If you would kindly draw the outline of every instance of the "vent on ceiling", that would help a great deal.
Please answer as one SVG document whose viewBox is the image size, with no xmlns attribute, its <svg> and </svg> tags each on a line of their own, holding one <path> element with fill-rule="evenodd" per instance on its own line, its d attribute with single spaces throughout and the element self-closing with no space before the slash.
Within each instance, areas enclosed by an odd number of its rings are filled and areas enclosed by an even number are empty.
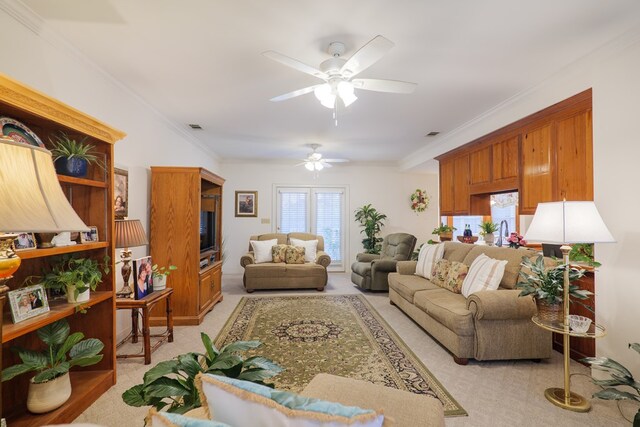
<svg viewBox="0 0 640 427">
<path fill-rule="evenodd" d="M 197 124 L 189 124 L 188 126 L 192 128 L 193 129 L 198 129 L 198 130 L 202 129 L 201 125 Z"/>
<path fill-rule="evenodd" d="M 432 131 L 427 134 L 424 136 L 431 137 L 438 135 L 441 132 L 437 131 Z"/>
</svg>

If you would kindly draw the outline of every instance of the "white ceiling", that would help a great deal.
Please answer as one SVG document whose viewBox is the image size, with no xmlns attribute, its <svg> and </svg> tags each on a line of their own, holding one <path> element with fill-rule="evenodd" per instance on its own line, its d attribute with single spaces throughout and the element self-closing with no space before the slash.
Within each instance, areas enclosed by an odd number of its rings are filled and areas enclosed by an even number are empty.
<svg viewBox="0 0 640 427">
<path fill-rule="evenodd" d="M 449 132 L 512 96 L 543 81 L 553 73 L 638 25 L 640 3 L 636 0 L 486 0 L 482 1 L 402 0 L 314 1 L 256 0 L 22 0 L 87 57 L 131 89 L 176 124 L 183 126 L 224 159 L 300 159 L 310 151 L 304 144 L 319 143 L 324 156 L 364 162 L 396 162 L 437 139 L 424 137 L 430 131 Z M 415 94 L 402 95 L 357 91 L 359 99 L 340 115 L 338 127 L 333 126 L 331 111 L 321 106 L 312 94 L 279 103 L 270 102 L 268 98 L 321 82 L 313 77 L 288 68 L 260 55 L 263 51 L 274 50 L 316 67 L 329 56 L 325 51 L 330 41 L 342 41 L 347 47 L 346 58 L 379 33 L 397 44 L 385 57 L 358 77 L 402 80 L 419 83 Z M 185 126 L 189 123 L 199 123 L 204 129 L 196 132 Z"/>
</svg>

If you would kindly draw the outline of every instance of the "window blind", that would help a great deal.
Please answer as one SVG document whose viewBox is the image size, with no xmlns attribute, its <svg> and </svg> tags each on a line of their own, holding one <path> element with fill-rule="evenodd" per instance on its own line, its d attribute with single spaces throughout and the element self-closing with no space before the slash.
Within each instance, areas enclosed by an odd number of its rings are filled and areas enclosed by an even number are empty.
<svg viewBox="0 0 640 427">
<path fill-rule="evenodd" d="M 315 226 L 316 234 L 323 235 L 325 252 L 327 252 L 331 258 L 333 263 L 342 263 L 342 244 L 341 240 L 342 236 L 343 196 L 342 192 L 337 191 L 335 192 L 315 192 Z"/>
<path fill-rule="evenodd" d="M 309 232 L 308 223 L 309 212 L 308 211 L 308 191 L 299 192 L 289 191 L 280 191 L 280 226 L 279 233 L 302 232 Z"/>
</svg>

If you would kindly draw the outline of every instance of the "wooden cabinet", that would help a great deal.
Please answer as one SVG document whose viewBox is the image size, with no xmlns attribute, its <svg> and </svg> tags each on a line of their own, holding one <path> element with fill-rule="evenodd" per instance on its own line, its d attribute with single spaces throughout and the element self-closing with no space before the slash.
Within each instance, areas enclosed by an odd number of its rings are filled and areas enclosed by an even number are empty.
<svg viewBox="0 0 640 427">
<path fill-rule="evenodd" d="M 454 163 L 452 158 L 448 160 L 441 160 L 440 165 L 440 215 L 454 215 Z"/>
<path fill-rule="evenodd" d="M 470 205 L 469 186 L 469 155 L 462 155 L 454 159 L 454 184 L 453 188 L 454 194 L 454 213 L 458 215 L 464 215 L 468 214 Z"/>
<path fill-rule="evenodd" d="M 502 183 L 506 181 L 514 183 L 506 186 L 517 188 L 517 182 L 519 175 L 519 170 L 520 164 L 519 135 L 517 135 L 497 142 L 492 145 L 492 182 L 497 183 Z"/>
<path fill-rule="evenodd" d="M 64 318 L 68 320 L 72 332 L 82 332 L 88 338 L 98 338 L 104 345 L 102 362 L 84 368 L 74 367 L 71 371 L 72 395 L 62 407 L 49 413 L 38 415 L 27 413 L 26 401 L 29 378 L 33 375 L 24 374 L 2 384 L 0 417 L 5 417 L 9 426 L 28 426 L 70 423 L 116 382 L 115 321 L 114 243 L 113 182 L 113 144 L 126 135 L 56 100 L 52 99 L 5 76 L 0 75 L 0 115 L 10 117 L 20 121 L 30 128 L 47 146 L 51 136 L 62 130 L 75 139 L 87 138 L 87 142 L 93 145 L 106 166 L 105 170 L 91 165 L 86 178 L 58 176 L 61 186 L 76 211 L 85 224 L 97 227 L 100 241 L 72 246 L 28 250 L 19 252 L 22 263 L 14 278 L 7 283 L 12 290 L 18 288 L 28 275 L 39 275 L 48 270 L 52 255 L 73 254 L 102 261 L 105 256 L 111 257 L 109 274 L 103 275 L 103 279 L 87 303 L 83 304 L 88 309 L 85 314 L 77 312 L 75 305 L 66 303 L 66 299 L 49 299 L 50 311 L 22 322 L 13 324 L 7 309 L 2 318 L 2 339 L 1 366 L 4 367 L 19 363 L 17 356 L 8 349 L 14 346 L 41 350 L 42 344 L 36 335 L 37 329 Z"/>
<path fill-rule="evenodd" d="M 556 200 L 593 200 L 593 155 L 591 110 L 587 110 L 556 122 L 557 166 L 557 195 Z"/>
<path fill-rule="evenodd" d="M 469 153 L 469 185 L 482 184 L 486 184 L 492 181 L 492 145 L 488 145 L 484 147 L 473 151 Z"/>
<path fill-rule="evenodd" d="M 522 168 L 520 202 L 520 213 L 534 213 L 538 203 L 552 201 L 554 200 L 554 180 L 552 156 L 554 150 L 552 139 L 552 124 L 548 124 L 539 128 L 530 131 L 524 134 L 522 144 Z"/>
<path fill-rule="evenodd" d="M 214 292 L 216 279 L 220 281 L 221 259 L 222 227 L 222 190 L 224 179 L 202 168 L 190 167 L 151 167 L 151 182 L 150 252 L 154 263 L 163 266 L 174 265 L 178 268 L 168 277 L 167 286 L 174 288 L 173 305 L 174 324 L 179 325 L 198 325 L 215 304 L 223 299 L 221 292 Z M 152 313 L 151 323 L 155 325 L 164 324 L 163 307 L 157 306 Z"/>
</svg>

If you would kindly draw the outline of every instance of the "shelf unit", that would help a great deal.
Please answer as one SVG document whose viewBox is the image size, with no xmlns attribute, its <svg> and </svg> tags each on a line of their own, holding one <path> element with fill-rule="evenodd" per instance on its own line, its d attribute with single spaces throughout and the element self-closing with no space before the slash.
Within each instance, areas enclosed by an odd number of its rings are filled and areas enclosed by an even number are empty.
<svg viewBox="0 0 640 427">
<path fill-rule="evenodd" d="M 17 289 L 28 275 L 40 275 L 48 270 L 52 257 L 64 254 L 75 254 L 79 257 L 88 257 L 102 261 L 106 255 L 111 258 L 110 269 L 88 301 L 80 306 L 87 309 L 85 314 L 79 312 L 78 306 L 59 299 L 49 300 L 50 311 L 17 324 L 12 323 L 9 310 L 0 305 L 2 346 L 0 352 L 1 368 L 20 361 L 9 349 L 13 346 L 40 349 L 42 345 L 35 332 L 41 327 L 66 317 L 73 332 L 83 332 L 87 338 L 98 338 L 104 343 L 103 360 L 98 364 L 84 368 L 73 368 L 71 373 L 72 395 L 62 407 L 49 413 L 37 415 L 26 412 L 26 398 L 30 374 L 22 375 L 2 384 L 0 416 L 6 418 L 9 426 L 23 426 L 68 423 L 74 419 L 116 382 L 115 343 L 115 308 L 114 249 L 113 176 L 113 144 L 126 135 L 87 115 L 24 85 L 0 73 L 0 116 L 11 117 L 25 124 L 49 147 L 49 139 L 59 131 L 66 132 L 70 137 L 80 139 L 85 137 L 103 158 L 106 166 L 105 170 L 91 165 L 86 178 L 77 178 L 59 175 L 58 179 L 71 204 L 85 224 L 98 227 L 99 242 L 17 252 L 23 262 L 13 278 L 7 284 L 10 290 Z"/>
</svg>

